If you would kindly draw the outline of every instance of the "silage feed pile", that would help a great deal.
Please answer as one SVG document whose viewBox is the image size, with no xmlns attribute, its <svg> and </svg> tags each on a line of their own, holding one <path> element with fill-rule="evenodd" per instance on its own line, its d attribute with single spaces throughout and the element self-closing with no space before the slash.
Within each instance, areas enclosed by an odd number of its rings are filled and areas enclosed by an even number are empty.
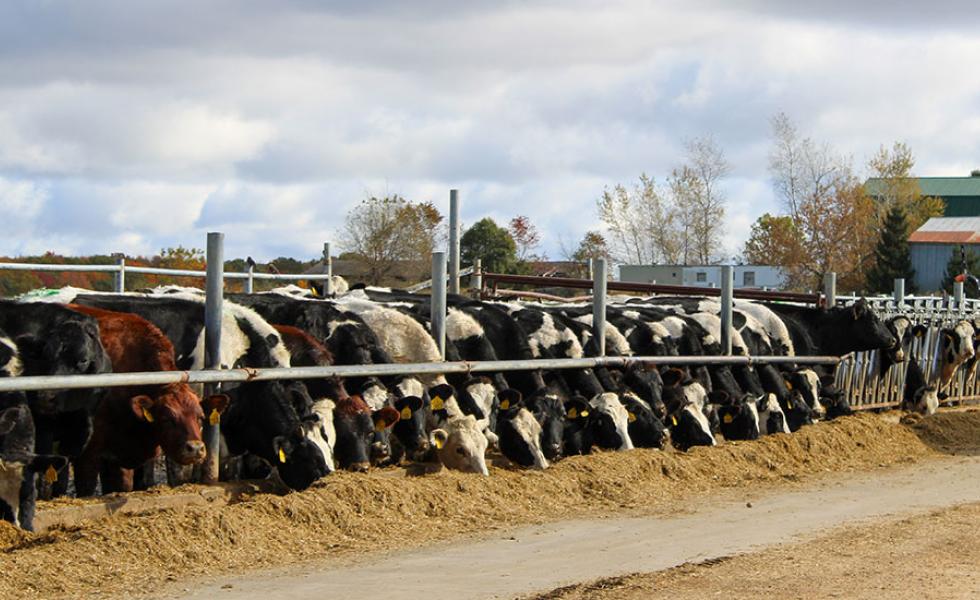
<svg viewBox="0 0 980 600">
<path fill-rule="evenodd" d="M 166 581 L 293 564 L 297 562 L 424 545 L 462 535 L 545 521 L 587 518 L 612 511 L 642 513 L 679 511 L 682 499 L 704 495 L 725 488 L 759 486 L 827 472 L 858 470 L 910 462 L 939 454 L 935 449 L 971 434 L 947 434 L 949 428 L 980 433 L 980 412 L 945 413 L 910 426 L 891 424 L 874 415 L 860 415 L 806 428 L 794 434 L 769 436 L 757 441 L 728 443 L 712 448 L 696 448 L 687 453 L 650 450 L 607 452 L 562 460 L 544 473 L 493 468 L 490 478 L 444 471 L 419 477 L 407 477 L 392 469 L 364 474 L 334 473 L 306 491 L 283 496 L 257 495 L 233 505 L 190 507 L 108 518 L 34 535 L 0 527 L 3 567 L 0 571 L 0 598 L 114 597 L 140 590 L 157 592 Z"/>
</svg>

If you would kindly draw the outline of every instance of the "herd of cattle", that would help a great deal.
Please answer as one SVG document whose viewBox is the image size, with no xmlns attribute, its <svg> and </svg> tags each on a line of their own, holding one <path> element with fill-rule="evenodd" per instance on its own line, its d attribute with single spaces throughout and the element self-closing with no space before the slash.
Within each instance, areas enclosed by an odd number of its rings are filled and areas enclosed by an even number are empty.
<svg viewBox="0 0 980 600">
<path fill-rule="evenodd" d="M 0 512 L 5 520 L 30 530 L 37 493 L 86 495 L 136 489 L 153 483 L 155 458 L 164 453 L 170 483 L 189 481 L 206 454 L 201 432 L 205 420 L 221 423 L 223 479 L 277 475 L 289 488 L 301 490 L 338 468 L 358 471 L 410 461 L 438 461 L 448 468 L 487 475 L 487 449 L 493 449 L 515 466 L 542 469 L 565 456 L 589 453 L 595 447 L 614 450 L 715 445 L 718 434 L 726 440 L 746 440 L 769 434 L 791 432 L 813 422 L 850 413 L 846 397 L 834 386 L 833 369 L 786 364 L 657 366 L 649 364 L 615 368 L 516 371 L 477 377 L 457 375 L 328 378 L 224 384 L 221 394 L 202 397 L 198 388 L 185 384 L 0 394 Z M 204 363 L 204 296 L 198 289 L 163 287 L 141 293 L 105 294 L 70 288 L 36 291 L 17 300 L 0 300 L 0 374 L 4 377 L 200 369 Z M 221 368 L 350 365 L 439 361 L 441 356 L 431 333 L 429 296 L 366 287 L 326 300 L 292 285 L 269 293 L 228 295 L 223 309 Z M 912 339 L 923 331 L 903 316 L 884 322 L 863 302 L 827 309 L 786 304 L 735 301 L 732 338 L 734 354 L 765 356 L 841 355 L 877 348 L 883 371 L 905 360 Z M 589 304 L 546 305 L 473 300 L 449 296 L 446 360 L 484 361 L 595 356 L 597 349 Z M 627 299 L 609 306 L 605 332 L 607 356 L 708 356 L 720 354 L 720 303 L 713 299 L 655 297 Z M 976 368 L 976 327 L 965 321 L 943 331 L 940 376 L 928 382 L 915 362 L 910 360 L 905 393 L 906 409 L 934 412 L 943 386 L 958 368 Z"/>
</svg>

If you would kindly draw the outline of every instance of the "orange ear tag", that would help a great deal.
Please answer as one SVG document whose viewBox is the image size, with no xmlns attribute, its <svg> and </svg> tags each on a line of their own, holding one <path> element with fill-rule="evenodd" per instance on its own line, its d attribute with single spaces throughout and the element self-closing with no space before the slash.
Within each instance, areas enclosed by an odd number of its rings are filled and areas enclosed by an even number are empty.
<svg viewBox="0 0 980 600">
<path fill-rule="evenodd" d="M 209 416 L 209 424 L 212 426 L 218 425 L 220 421 L 220 414 L 215 407 L 212 411 Z"/>
<path fill-rule="evenodd" d="M 154 420 L 151 413 L 150 413 L 148 409 L 144 408 L 143 409 L 143 416 L 146 421 L 150 423 L 152 423 Z"/>
<path fill-rule="evenodd" d="M 53 465 L 49 465 L 44 475 L 45 480 L 49 483 L 53 483 L 57 480 L 58 476 L 57 472 L 54 468 Z"/>
</svg>

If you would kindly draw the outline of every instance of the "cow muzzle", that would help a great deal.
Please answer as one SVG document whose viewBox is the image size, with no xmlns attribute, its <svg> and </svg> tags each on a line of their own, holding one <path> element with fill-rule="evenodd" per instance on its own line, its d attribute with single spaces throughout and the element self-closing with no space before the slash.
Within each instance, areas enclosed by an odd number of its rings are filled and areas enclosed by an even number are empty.
<svg viewBox="0 0 980 600">
<path fill-rule="evenodd" d="M 176 461 L 184 465 L 197 464 L 203 462 L 206 457 L 206 447 L 203 441 L 197 440 L 186 441 Z"/>
</svg>

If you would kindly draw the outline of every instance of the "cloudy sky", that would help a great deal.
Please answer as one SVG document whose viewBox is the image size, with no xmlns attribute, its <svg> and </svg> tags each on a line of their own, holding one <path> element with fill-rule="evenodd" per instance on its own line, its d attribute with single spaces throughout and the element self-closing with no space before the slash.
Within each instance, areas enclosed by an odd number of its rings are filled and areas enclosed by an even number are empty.
<svg viewBox="0 0 980 600">
<path fill-rule="evenodd" d="M 880 144 L 902 139 L 916 152 L 919 175 L 962 175 L 980 164 L 980 12 L 969 2 L 842 1 L 805 2 L 721 1 L 391 1 L 235 0 L 166 2 L 9 0 L 0 7 L 0 254 L 125 252 L 150 255 L 166 245 L 204 246 L 205 231 L 225 231 L 227 255 L 316 257 L 323 242 L 335 238 L 346 211 L 368 194 L 396 193 L 447 208 L 449 187 L 461 189 L 463 221 L 528 214 L 544 233 L 543 249 L 554 258 L 596 224 L 593 204 L 605 185 L 632 181 L 643 171 L 660 179 L 682 160 L 684 139 L 711 133 L 735 167 L 724 188 L 729 200 L 726 239 L 730 253 L 738 250 L 756 216 L 777 208 L 766 169 L 771 115 L 783 110 L 808 134 L 829 142 L 861 166 Z"/>
</svg>

